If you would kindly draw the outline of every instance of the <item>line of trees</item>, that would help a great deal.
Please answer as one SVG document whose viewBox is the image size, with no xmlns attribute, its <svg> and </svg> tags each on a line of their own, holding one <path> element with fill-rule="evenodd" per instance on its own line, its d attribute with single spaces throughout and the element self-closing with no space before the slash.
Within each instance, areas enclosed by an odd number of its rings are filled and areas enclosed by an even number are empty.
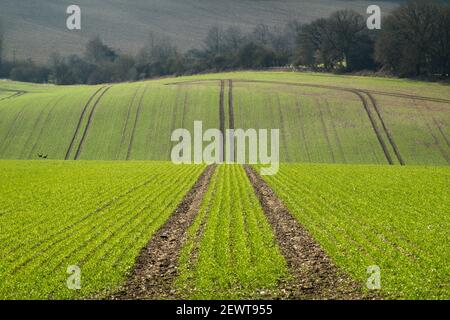
<svg viewBox="0 0 450 320">
<path fill-rule="evenodd" d="M 88 42 L 83 55 L 73 55 L 64 57 L 53 53 L 46 65 L 37 65 L 32 60 L 20 61 L 1 61 L 2 40 L 0 27 L 0 76 L 20 81 L 49 82 L 60 84 L 71 84 L 82 83 L 93 84 L 111 82 L 131 81 L 169 75 L 177 75 L 243 69 L 261 69 L 275 67 L 306 68 L 310 70 L 333 72 L 353 72 L 363 70 L 381 71 L 385 73 L 404 77 L 429 76 L 438 75 L 448 77 L 450 73 L 450 5 L 436 1 L 412 0 L 401 5 L 382 21 L 382 30 L 368 30 L 365 17 L 351 10 L 340 10 L 327 17 L 305 24 L 295 21 L 290 22 L 283 28 L 271 28 L 263 24 L 256 26 L 250 33 L 243 33 L 239 28 L 231 27 L 225 29 L 219 26 L 212 27 L 205 38 L 201 48 L 180 52 L 168 39 L 151 35 L 137 55 L 120 54 L 97 37 Z"/>
</svg>

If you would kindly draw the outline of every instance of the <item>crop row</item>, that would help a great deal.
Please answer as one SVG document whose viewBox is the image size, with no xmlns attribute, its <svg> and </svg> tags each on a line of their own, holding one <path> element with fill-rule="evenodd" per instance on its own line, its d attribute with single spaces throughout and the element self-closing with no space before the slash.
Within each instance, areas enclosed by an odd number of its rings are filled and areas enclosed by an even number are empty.
<svg viewBox="0 0 450 320">
<path fill-rule="evenodd" d="M 237 165 L 222 165 L 217 168 L 207 192 L 202 202 L 200 210 L 196 219 L 188 232 L 189 236 L 182 250 L 179 262 L 180 275 L 176 282 L 179 290 L 188 298 L 201 299 L 227 299 L 271 296 L 277 288 L 278 283 L 287 276 L 287 270 L 286 263 L 277 246 L 270 226 L 255 195 L 248 179 L 242 167 Z"/>
</svg>

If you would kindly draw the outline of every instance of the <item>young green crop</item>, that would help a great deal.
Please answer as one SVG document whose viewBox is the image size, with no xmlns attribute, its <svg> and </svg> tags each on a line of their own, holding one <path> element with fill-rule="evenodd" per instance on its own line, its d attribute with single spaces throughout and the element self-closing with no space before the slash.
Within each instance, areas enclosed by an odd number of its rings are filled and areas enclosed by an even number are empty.
<svg viewBox="0 0 450 320">
<path fill-rule="evenodd" d="M 280 129 L 280 161 L 286 162 L 333 163 L 361 163 L 386 164 L 387 160 L 360 98 L 352 92 L 327 88 L 296 86 L 290 84 L 322 85 L 367 90 L 377 90 L 389 93 L 427 96 L 433 98 L 450 99 L 445 86 L 435 84 L 402 80 L 341 76 L 307 73 L 251 72 L 238 72 L 163 79 L 133 83 L 114 84 L 101 98 L 91 115 L 94 102 L 88 106 L 83 118 L 81 113 L 87 103 L 100 86 L 59 86 L 24 84 L 7 81 L 0 82 L 0 92 L 25 92 L 21 96 L 0 100 L 0 159 L 37 159 L 37 154 L 47 154 L 49 159 L 64 159 L 73 139 L 73 147 L 67 159 L 74 159 L 76 152 L 80 148 L 78 159 L 89 160 L 169 160 L 172 147 L 171 134 L 176 128 L 186 128 L 192 132 L 194 120 L 202 121 L 204 129 L 219 128 L 219 109 L 220 79 L 233 79 L 234 128 Z M 374 93 L 383 119 L 406 164 L 446 165 L 450 163 L 448 103 L 388 96 Z M 397 158 L 375 110 L 371 107 L 374 119 L 394 163 L 400 163 Z M 224 92 L 225 126 L 230 126 L 228 92 Z M 86 135 L 81 145 L 81 139 L 86 130 Z M 90 115 L 92 121 L 87 126 Z M 227 80 L 225 90 L 229 89 Z"/>
<path fill-rule="evenodd" d="M 199 213 L 194 223 L 189 230 L 189 237 L 181 253 L 179 264 L 180 275 L 177 281 L 177 285 L 180 291 L 189 298 L 198 299 L 232 299 L 269 296 L 276 289 L 278 282 L 287 276 L 286 264 L 276 244 L 270 227 L 242 167 L 237 165 L 221 165 L 217 168 L 207 192 L 202 202 Z"/>
<path fill-rule="evenodd" d="M 449 279 L 450 277 L 448 241 L 448 232 L 450 225 L 450 200 L 448 191 L 450 184 L 450 169 L 443 167 L 406 167 L 364 166 L 312 165 L 282 165 L 278 175 L 265 177 L 265 179 L 284 202 L 301 224 L 305 226 L 331 257 L 340 267 L 364 283 L 368 280 L 367 267 L 374 265 L 381 267 L 381 293 L 391 298 L 412 299 L 448 299 L 450 295 Z"/>
<path fill-rule="evenodd" d="M 1 161 L 0 166 L 0 227 L 2 231 L 0 237 L 0 299 L 51 299 L 82 298 L 103 292 L 110 292 L 123 283 L 125 276 L 131 269 L 140 250 L 150 239 L 153 233 L 162 226 L 194 183 L 204 166 L 176 166 L 169 163 L 115 162 L 23 162 Z M 81 267 L 81 290 L 69 290 L 66 285 L 67 269 L 71 264 Z"/>
</svg>

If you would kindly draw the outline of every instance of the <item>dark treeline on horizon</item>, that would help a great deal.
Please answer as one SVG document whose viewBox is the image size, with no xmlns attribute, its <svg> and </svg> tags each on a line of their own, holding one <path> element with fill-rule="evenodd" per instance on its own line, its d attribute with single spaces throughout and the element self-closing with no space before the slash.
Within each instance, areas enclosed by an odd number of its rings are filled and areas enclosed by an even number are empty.
<svg viewBox="0 0 450 320">
<path fill-rule="evenodd" d="M 270 28 L 263 24 L 256 26 L 252 32 L 246 33 L 235 27 L 224 29 L 219 26 L 212 27 L 205 38 L 203 47 L 185 52 L 180 52 L 170 40 L 150 35 L 137 55 L 120 54 L 97 37 L 89 41 L 82 55 L 72 55 L 65 57 L 53 53 L 46 65 L 38 65 L 31 60 L 19 61 L 2 60 L 2 32 L 0 24 L 0 77 L 25 82 L 49 82 L 63 85 L 74 84 L 94 84 L 112 82 L 133 81 L 169 75 L 184 75 L 231 70 L 276 68 L 281 67 L 341 73 L 368 71 L 403 77 L 448 77 L 450 73 L 450 4 L 444 5 L 437 1 L 413 0 L 401 5 L 382 21 L 382 30 L 368 30 L 365 17 L 351 10 L 337 11 L 327 18 L 321 18 L 305 25 L 295 21 L 290 22 L 283 28 Z"/>
</svg>

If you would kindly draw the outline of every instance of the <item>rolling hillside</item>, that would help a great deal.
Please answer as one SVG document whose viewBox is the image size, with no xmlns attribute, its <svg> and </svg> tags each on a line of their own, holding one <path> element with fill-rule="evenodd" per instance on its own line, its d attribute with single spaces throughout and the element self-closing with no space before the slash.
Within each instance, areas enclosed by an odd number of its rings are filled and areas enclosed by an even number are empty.
<svg viewBox="0 0 450 320">
<path fill-rule="evenodd" d="M 66 30 L 66 7 L 74 2 L 67 0 L 23 0 L 19 1 L 9 0 L 2 0 L 0 6 L 0 17 L 5 28 L 6 44 L 6 57 L 11 58 L 15 52 L 16 58 L 31 58 L 36 61 L 46 62 L 51 53 L 56 51 L 62 54 L 80 53 L 88 39 L 99 34 L 109 45 L 119 48 L 123 52 L 135 52 L 140 48 L 151 32 L 169 37 L 182 49 L 201 46 L 203 38 L 210 27 L 219 24 L 225 27 L 232 25 L 238 26 L 247 31 L 262 23 L 272 26 L 283 26 L 290 20 L 296 19 L 305 22 L 328 15 L 337 9 L 348 8 L 364 13 L 368 5 L 379 4 L 385 12 L 390 10 L 400 1 L 341 0 L 337 1 L 325 0 L 231 0 L 227 1 L 213 0 L 100 0 L 93 1 L 81 0 L 75 2 L 82 8 L 82 30 L 74 32 Z"/>
<path fill-rule="evenodd" d="M 5 81 L 0 84 L 0 159 L 38 159 L 38 154 L 47 154 L 49 159 L 84 160 L 169 160 L 174 143 L 170 141 L 171 132 L 178 128 L 186 128 L 192 132 L 195 119 L 203 121 L 203 128 L 246 128 L 280 129 L 280 161 L 285 162 L 330 163 L 349 163 L 427 165 L 450 165 L 450 94 L 447 86 L 404 80 L 274 72 L 241 72 L 98 86 L 74 86 L 62 87 L 24 84 Z"/>
</svg>

